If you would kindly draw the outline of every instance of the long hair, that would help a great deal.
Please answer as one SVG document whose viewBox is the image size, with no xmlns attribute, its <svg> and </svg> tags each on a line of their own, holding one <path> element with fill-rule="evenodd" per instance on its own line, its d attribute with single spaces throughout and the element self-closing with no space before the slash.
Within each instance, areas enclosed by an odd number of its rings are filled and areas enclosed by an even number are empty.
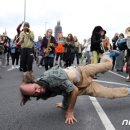
<svg viewBox="0 0 130 130">
<path fill-rule="evenodd" d="M 74 42 L 78 42 L 78 40 L 77 36 L 72 37 L 74 38 Z"/>
<path fill-rule="evenodd" d="M 25 84 L 34 83 L 35 83 L 35 79 L 33 74 L 31 73 L 33 72 L 26 72 L 23 76 L 23 78 L 21 86 Z M 22 88 L 20 86 L 21 99 L 22 97 L 20 104 L 21 106 L 25 105 L 27 101 L 31 100 L 29 95 L 28 97 L 24 92 Z"/>
<path fill-rule="evenodd" d="M 53 30 L 51 29 L 47 29 L 45 36 L 48 37 L 48 33 L 49 31 L 53 32 Z"/>
<path fill-rule="evenodd" d="M 92 36 L 99 36 L 100 34 L 98 33 L 104 29 L 100 26 L 96 26 L 93 30 L 92 32 Z"/>
<path fill-rule="evenodd" d="M 73 36 L 71 33 L 69 34 L 68 35 L 66 39 L 67 42 L 73 42 L 74 41 Z M 70 35 L 70 39 L 69 37 Z"/>
<path fill-rule="evenodd" d="M 25 105 L 27 101 L 32 100 L 29 98 L 31 97 L 24 94 L 22 89 L 20 87 L 21 96 L 22 100 L 21 98 L 20 106 L 21 106 Z"/>
</svg>

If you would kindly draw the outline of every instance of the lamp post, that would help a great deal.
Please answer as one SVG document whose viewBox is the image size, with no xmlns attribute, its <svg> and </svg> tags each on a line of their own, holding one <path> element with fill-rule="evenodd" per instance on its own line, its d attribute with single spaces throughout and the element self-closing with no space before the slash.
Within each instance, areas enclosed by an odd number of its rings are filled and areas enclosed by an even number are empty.
<svg viewBox="0 0 130 130">
<path fill-rule="evenodd" d="M 24 0 L 24 23 L 26 20 L 26 0 Z"/>
<path fill-rule="evenodd" d="M 46 31 L 48 22 L 44 22 L 45 24 L 45 33 Z"/>
</svg>

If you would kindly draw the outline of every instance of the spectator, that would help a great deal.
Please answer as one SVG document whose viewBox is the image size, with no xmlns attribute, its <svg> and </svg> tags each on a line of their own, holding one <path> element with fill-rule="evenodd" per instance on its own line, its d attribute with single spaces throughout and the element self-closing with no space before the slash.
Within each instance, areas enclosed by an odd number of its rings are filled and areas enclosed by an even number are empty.
<svg viewBox="0 0 130 130">
<path fill-rule="evenodd" d="M 35 44 L 35 48 L 36 58 L 36 62 L 38 65 L 40 69 L 44 64 L 44 57 L 42 49 L 41 51 L 42 40 L 42 36 L 38 36 L 38 40 Z"/>
<path fill-rule="evenodd" d="M 63 46 L 65 42 L 65 40 L 63 36 L 62 33 L 60 33 L 58 34 L 57 43 L 58 43 L 57 47 L 55 48 L 55 52 L 56 52 L 55 65 L 59 64 L 60 66 L 63 66 L 63 53 L 64 53 L 64 47 Z M 59 63 L 58 63 L 58 59 L 59 59 Z M 60 59 L 59 59 L 60 58 Z"/>
<path fill-rule="evenodd" d="M 41 46 L 41 50 L 43 50 L 44 58 L 45 70 L 48 70 L 49 68 L 50 66 L 50 68 L 53 67 L 54 60 L 55 54 L 55 48 L 57 45 L 56 39 L 52 36 L 53 31 L 51 30 L 53 29 L 48 29 L 46 32 L 45 37 L 43 37 L 42 45 Z"/>
<path fill-rule="evenodd" d="M 23 70 L 23 72 L 30 71 L 30 72 L 34 71 L 32 69 L 33 59 L 34 55 L 33 54 L 34 38 L 34 33 L 30 30 L 30 26 L 28 22 L 25 22 L 23 28 L 23 30 L 20 34 L 20 40 L 19 40 L 21 43 L 21 62 Z"/>
<path fill-rule="evenodd" d="M 4 52 L 5 50 L 4 43 L 2 35 L 0 35 L 0 58 L 1 62 L 0 66 L 5 66 L 5 56 Z"/>
<path fill-rule="evenodd" d="M 74 59 L 75 57 L 76 55 L 77 65 L 79 65 L 79 58 L 81 51 L 81 47 L 77 37 L 75 35 L 74 38 L 74 43 L 75 45 L 74 52 L 75 50 L 74 54 L 75 52 Z"/>
<path fill-rule="evenodd" d="M 119 34 L 117 33 L 115 33 L 114 37 L 112 39 L 112 50 L 117 50 L 117 48 L 116 43 L 119 38 Z M 114 69 L 116 60 L 116 57 L 113 57 L 113 66 L 112 71 Z"/>
<path fill-rule="evenodd" d="M 74 58 L 74 46 L 75 48 L 73 36 L 72 34 L 68 34 L 68 37 L 67 35 L 66 40 L 64 46 L 64 52 L 63 59 L 65 63 L 64 66 L 65 67 L 71 66 L 73 62 Z"/>
<path fill-rule="evenodd" d="M 115 68 L 117 72 L 123 72 L 124 61 L 125 55 L 125 48 L 124 50 L 120 50 L 117 45 L 117 43 L 123 39 L 124 38 L 124 34 L 122 32 L 120 35 L 119 33 L 119 38 L 116 43 L 117 48 L 120 52 L 119 56 L 117 58 L 116 56 L 116 61 Z"/>
</svg>

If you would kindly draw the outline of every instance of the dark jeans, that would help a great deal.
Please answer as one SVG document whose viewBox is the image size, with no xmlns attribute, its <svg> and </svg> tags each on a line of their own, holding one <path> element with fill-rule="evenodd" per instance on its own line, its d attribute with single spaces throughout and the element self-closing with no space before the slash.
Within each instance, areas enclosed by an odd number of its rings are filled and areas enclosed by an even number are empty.
<svg viewBox="0 0 130 130">
<path fill-rule="evenodd" d="M 127 52 L 127 59 L 128 69 L 128 73 L 130 77 L 130 49 L 128 49 Z"/>
<path fill-rule="evenodd" d="M 65 62 L 64 67 L 68 67 L 71 66 L 72 58 L 71 57 L 71 53 L 67 52 L 66 51 L 63 55 L 63 61 Z"/>
<path fill-rule="evenodd" d="M 17 51 L 17 48 L 15 53 L 11 53 L 12 63 L 13 66 L 15 62 L 16 59 L 16 65 L 18 65 L 19 61 L 20 52 Z"/>
<path fill-rule="evenodd" d="M 44 56 L 42 56 L 42 58 L 40 60 L 40 65 L 42 65 L 43 67 L 44 63 L 43 60 L 44 62 Z"/>
<path fill-rule="evenodd" d="M 79 64 L 79 54 L 80 53 L 76 52 L 75 53 L 74 59 L 76 55 L 77 64 Z"/>
<path fill-rule="evenodd" d="M 48 68 L 51 67 L 49 68 L 53 67 L 54 59 L 54 57 L 44 57 L 44 61 L 45 69 L 46 70 L 50 69 Z"/>
<path fill-rule="evenodd" d="M 63 53 L 56 53 L 56 61 L 58 61 L 59 56 L 61 61 L 63 58 Z"/>
<path fill-rule="evenodd" d="M 75 53 L 71 53 L 70 56 L 71 54 L 71 64 L 73 64 L 75 57 Z"/>
<path fill-rule="evenodd" d="M 115 66 L 116 58 L 117 57 L 113 56 L 113 65 L 112 70 L 113 70 Z"/>
<path fill-rule="evenodd" d="M 33 57 L 33 49 L 31 48 L 22 48 L 21 51 L 21 65 L 23 69 L 23 72 L 30 71 L 32 71 L 33 59 L 34 55 Z"/>
<path fill-rule="evenodd" d="M 7 53 L 7 65 L 9 65 L 9 61 L 10 55 L 10 50 L 8 50 Z"/>
</svg>

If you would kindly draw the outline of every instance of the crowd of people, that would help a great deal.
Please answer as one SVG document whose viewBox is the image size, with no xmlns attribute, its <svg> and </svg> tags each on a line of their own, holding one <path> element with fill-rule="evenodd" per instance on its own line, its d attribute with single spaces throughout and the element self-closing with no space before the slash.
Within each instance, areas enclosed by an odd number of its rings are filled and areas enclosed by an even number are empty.
<svg viewBox="0 0 130 130">
<path fill-rule="evenodd" d="M 25 105 L 32 97 L 37 99 L 37 100 L 41 99 L 45 100 L 51 97 L 54 97 L 58 95 L 63 95 L 63 102 L 55 104 L 59 107 L 66 110 L 65 123 L 72 124 L 77 121 L 73 113 L 76 101 L 78 96 L 85 95 L 112 99 L 121 97 L 125 97 L 130 95 L 130 87 L 126 87 L 110 88 L 102 85 L 93 80 L 97 78 L 97 73 L 104 73 L 110 70 L 116 70 L 119 74 L 123 72 L 125 65 L 125 72 L 128 73 L 128 77 L 126 77 L 126 81 L 130 82 L 130 47 L 126 45 L 128 45 L 128 37 L 126 39 L 123 33 L 116 33 L 114 37 L 110 40 L 108 36 L 106 31 L 100 26 L 95 26 L 92 32 L 92 34 L 88 39 L 84 39 L 82 44 L 78 41 L 78 37 L 70 33 L 66 36 L 63 36 L 62 32 L 59 32 L 57 39 L 53 35 L 53 29 L 47 29 L 44 36 L 38 36 L 38 40 L 34 42 L 34 34 L 28 22 L 22 22 L 17 28 L 17 35 L 12 39 L 9 38 L 5 32 L 0 37 L 0 60 L 1 62 L 0 67 L 12 66 L 6 71 L 12 71 L 16 68 L 23 73 L 23 79 L 20 85 L 20 90 L 22 98 L 21 101 L 21 105 Z M 45 68 L 44 73 L 37 79 L 34 78 L 33 71 L 33 64 L 36 64 L 40 69 Z M 12 61 L 10 63 L 10 56 Z M 129 31 L 129 35 L 130 37 L 130 28 Z"/>
<path fill-rule="evenodd" d="M 125 67 L 126 73 L 128 73 L 128 76 L 126 77 L 127 81 L 130 81 L 129 53 L 129 49 L 126 47 L 128 46 L 120 48 L 118 44 L 122 39 L 126 39 L 123 33 L 117 34 L 119 33 L 115 33 L 115 36 L 110 40 L 107 34 L 106 30 L 104 30 L 101 26 L 97 26 L 93 28 L 92 35 L 88 38 L 83 39 L 83 45 L 82 43 L 78 41 L 78 37 L 70 33 L 66 36 L 63 36 L 62 32 L 59 32 L 58 36 L 56 39 L 53 35 L 53 30 L 48 28 L 44 36 L 38 36 L 38 40 L 34 42 L 34 34 L 32 30 L 31 31 L 30 26 L 28 22 L 23 22 L 18 25 L 17 29 L 17 35 L 12 39 L 9 38 L 6 33 L 3 33 L 0 37 L 0 62 L 1 60 L 0 68 L 5 67 L 10 65 L 11 67 L 6 71 L 11 71 L 16 68 L 17 69 L 18 69 L 24 73 L 28 71 L 33 73 L 33 64 L 36 63 L 39 68 L 41 68 L 45 67 L 45 71 L 51 68 L 56 65 L 58 65 L 64 68 L 75 65 L 76 66 L 83 64 L 92 64 L 99 63 L 102 56 L 104 52 L 110 52 L 113 50 L 118 50 L 121 54 L 117 57 L 113 57 L 113 65 L 112 70 L 114 70 L 118 72 L 119 73 L 123 73 Z M 93 78 L 97 79 L 97 77 L 96 73 Z M 10 60 L 9 60 L 11 56 L 11 62 L 9 62 Z"/>
</svg>

